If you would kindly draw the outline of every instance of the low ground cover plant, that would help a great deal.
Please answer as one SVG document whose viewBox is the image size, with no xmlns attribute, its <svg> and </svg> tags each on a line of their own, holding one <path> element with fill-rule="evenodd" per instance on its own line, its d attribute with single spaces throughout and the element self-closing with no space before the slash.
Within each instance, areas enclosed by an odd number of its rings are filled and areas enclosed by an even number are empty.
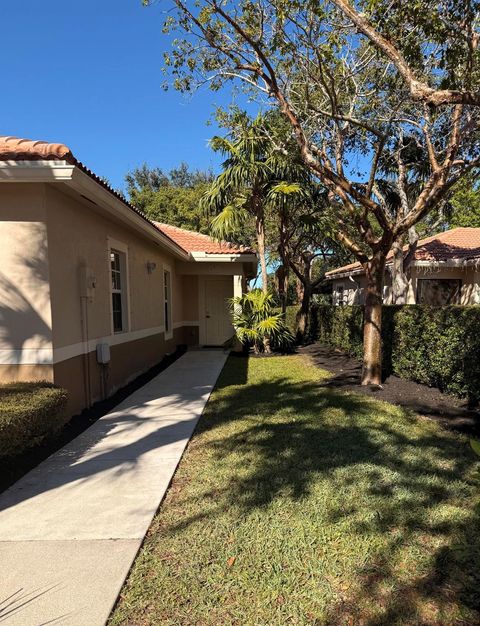
<svg viewBox="0 0 480 626">
<path fill-rule="evenodd" d="M 66 414 L 67 392 L 47 382 L 17 382 L 8 384 L 0 385 L 0 461 L 7 460 L 18 455 L 39 444 L 59 431 L 64 425 L 68 418 Z"/>
</svg>

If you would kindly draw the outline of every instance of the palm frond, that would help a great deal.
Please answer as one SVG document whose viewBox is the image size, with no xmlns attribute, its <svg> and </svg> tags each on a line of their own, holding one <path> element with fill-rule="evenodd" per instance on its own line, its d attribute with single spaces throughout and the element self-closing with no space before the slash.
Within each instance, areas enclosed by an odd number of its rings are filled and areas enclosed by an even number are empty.
<svg viewBox="0 0 480 626">
<path fill-rule="evenodd" d="M 241 232 L 243 226 L 248 219 L 248 213 L 244 206 L 246 200 L 244 196 L 237 196 L 232 202 L 224 207 L 221 212 L 216 215 L 212 220 L 210 226 L 210 231 L 213 237 L 221 240 Z"/>
</svg>

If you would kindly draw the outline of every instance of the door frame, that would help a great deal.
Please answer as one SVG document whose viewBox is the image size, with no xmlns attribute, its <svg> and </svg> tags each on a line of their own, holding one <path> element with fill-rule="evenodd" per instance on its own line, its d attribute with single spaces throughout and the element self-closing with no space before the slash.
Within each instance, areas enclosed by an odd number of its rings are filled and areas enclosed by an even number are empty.
<svg viewBox="0 0 480 626">
<path fill-rule="evenodd" d="M 221 280 L 224 279 L 226 283 L 229 278 L 232 284 L 232 297 L 234 290 L 234 276 L 229 274 L 220 274 L 218 275 L 199 275 L 199 296 L 198 300 L 199 306 L 199 346 L 205 346 L 210 344 L 207 344 L 206 319 L 206 300 L 205 298 L 206 284 L 209 281 Z"/>
</svg>

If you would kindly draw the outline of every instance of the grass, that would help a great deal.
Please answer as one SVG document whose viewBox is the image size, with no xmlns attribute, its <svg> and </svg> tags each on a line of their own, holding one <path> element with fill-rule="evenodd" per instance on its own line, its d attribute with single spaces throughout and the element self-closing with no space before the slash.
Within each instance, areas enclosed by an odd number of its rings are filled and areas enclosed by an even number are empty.
<svg viewBox="0 0 480 626">
<path fill-rule="evenodd" d="M 408 414 L 394 406 L 365 397 L 339 392 L 320 386 L 326 375 L 299 355 L 266 359 L 230 358 L 132 570 L 108 625 L 199 625 L 326 625 L 393 626 L 398 624 L 461 626 L 480 624 L 480 549 L 477 459 L 463 438 L 440 429 L 437 424 Z"/>
</svg>

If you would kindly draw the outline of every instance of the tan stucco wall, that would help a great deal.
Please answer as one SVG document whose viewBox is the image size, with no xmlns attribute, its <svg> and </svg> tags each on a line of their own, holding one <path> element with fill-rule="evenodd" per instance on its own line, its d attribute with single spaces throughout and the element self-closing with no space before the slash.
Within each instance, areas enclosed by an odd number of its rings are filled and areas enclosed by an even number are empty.
<svg viewBox="0 0 480 626">
<path fill-rule="evenodd" d="M 440 269 L 434 268 L 412 267 L 412 274 L 411 283 L 409 291 L 409 304 L 414 304 L 416 301 L 417 283 L 417 279 L 427 279 L 431 278 L 446 279 L 460 279 L 462 282 L 460 304 L 464 305 L 477 304 L 475 294 L 478 288 L 478 273 L 475 277 L 475 271 L 473 267 L 459 268 L 446 268 Z"/>
<path fill-rule="evenodd" d="M 95 350 L 86 355 L 81 355 L 65 360 L 54 365 L 54 373 L 55 383 L 69 390 L 69 400 L 67 409 L 70 414 L 79 413 L 86 405 L 86 399 L 89 394 L 92 403 L 112 394 L 121 387 L 158 363 L 164 355 L 174 351 L 176 346 L 185 343 L 184 336 L 186 328 L 174 329 L 174 336 L 169 340 L 165 340 L 163 332 L 146 338 L 117 345 L 111 347 L 111 363 L 103 374 L 97 362 Z M 88 379 L 83 375 L 86 370 L 90 373 Z M 85 387 L 89 383 L 89 390 Z"/>
<path fill-rule="evenodd" d="M 117 241 L 126 246 L 128 251 L 128 297 L 130 312 L 130 332 L 163 326 L 164 322 L 162 283 L 163 285 L 163 265 L 168 265 L 172 272 L 173 308 L 173 321 L 180 321 L 182 309 L 182 293 L 175 276 L 175 263 L 172 256 L 162 251 L 154 244 L 138 236 L 127 228 L 110 220 L 53 187 L 47 187 L 48 238 L 51 273 L 51 288 L 54 349 L 83 341 L 82 326 L 79 271 L 82 264 L 88 268 L 88 274 L 95 276 L 96 282 L 93 301 L 88 303 L 89 339 L 105 337 L 111 335 L 111 303 L 109 261 L 108 257 L 109 239 Z M 156 269 L 149 275 L 146 266 L 147 262 L 156 263 Z"/>
<path fill-rule="evenodd" d="M 21 351 L 28 351 L 39 359 L 46 358 L 51 354 L 52 342 L 48 252 L 46 228 L 45 185 L 20 185 L 11 183 L 0 185 L 0 353 L 2 357 L 0 363 L 7 364 L 19 356 Z"/>
</svg>

